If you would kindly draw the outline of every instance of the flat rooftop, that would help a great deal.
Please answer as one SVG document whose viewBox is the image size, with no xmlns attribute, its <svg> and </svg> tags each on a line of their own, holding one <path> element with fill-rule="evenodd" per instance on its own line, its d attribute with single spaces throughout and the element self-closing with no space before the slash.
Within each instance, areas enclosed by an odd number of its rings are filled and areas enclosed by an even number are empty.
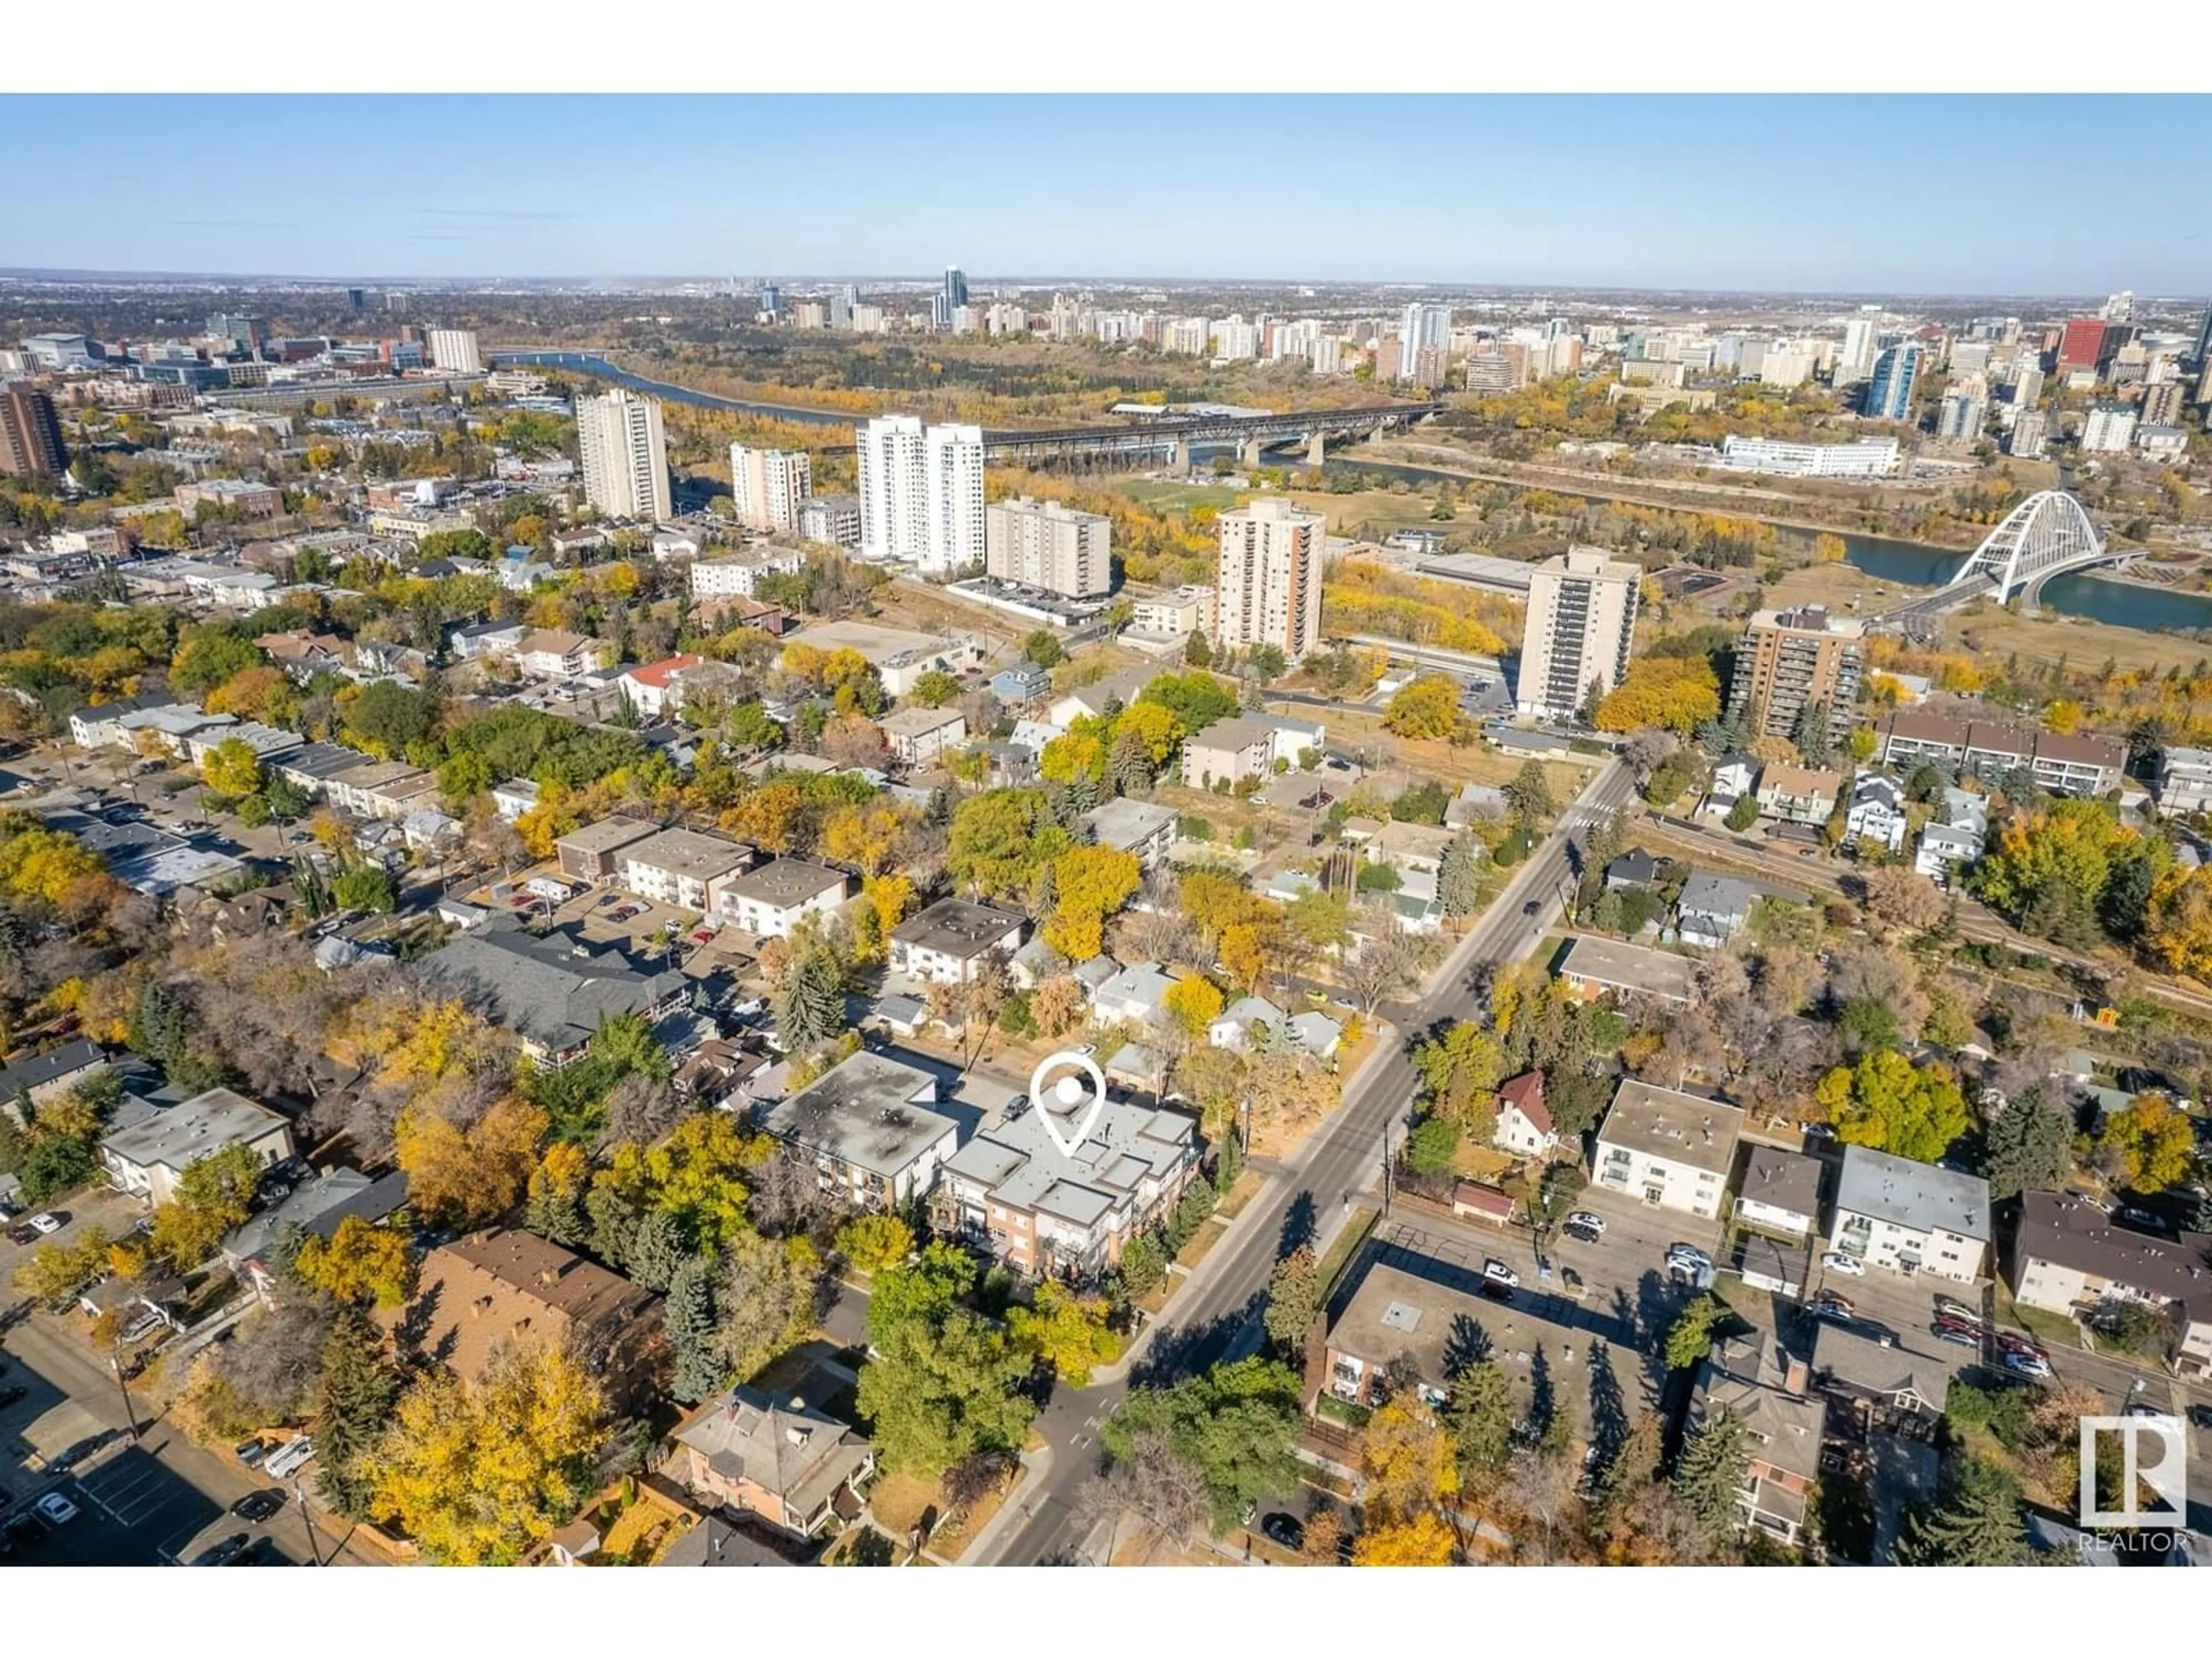
<svg viewBox="0 0 2212 1659">
<path fill-rule="evenodd" d="M 799 904 L 832 888 L 842 889 L 848 878 L 841 872 L 804 860 L 784 857 L 732 877 L 722 885 L 722 892 L 784 908 Z"/>
<path fill-rule="evenodd" d="M 845 1059 L 814 1083 L 765 1110 L 760 1121 L 769 1133 L 886 1178 L 903 1171 L 928 1149 L 958 1132 L 957 1121 L 923 1103 L 935 1098 L 939 1082 L 933 1073 L 865 1049 Z"/>
<path fill-rule="evenodd" d="M 1656 996 L 1670 1001 L 1687 1001 L 1696 966 L 1690 959 L 1652 948 L 1587 935 L 1575 936 L 1559 969 L 1560 975 L 1583 978 L 1602 987 Z"/>
<path fill-rule="evenodd" d="M 100 1144 L 107 1150 L 141 1168 L 161 1166 L 179 1173 L 196 1159 L 256 1139 L 288 1123 L 283 1115 L 224 1087 L 204 1091 L 131 1127 L 109 1134 Z"/>
<path fill-rule="evenodd" d="M 1838 1208 L 1922 1231 L 1939 1230 L 1986 1243 L 1991 1238 L 1989 1188 L 1984 1178 L 1906 1159 L 1859 1146 L 1849 1146 L 1844 1151 L 1836 1201 Z"/>
<path fill-rule="evenodd" d="M 958 898 L 946 898 L 899 925 L 891 934 L 896 942 L 959 958 L 972 957 L 996 945 L 1011 930 L 1023 924 L 1025 919 L 1019 914 Z"/>
<path fill-rule="evenodd" d="M 656 827 L 647 821 L 617 816 L 599 820 L 556 839 L 556 848 L 593 854 L 610 853 L 627 847 L 656 833 Z"/>
<path fill-rule="evenodd" d="M 705 882 L 748 863 L 753 850 L 744 844 L 684 829 L 670 829 L 620 848 L 625 863 L 635 863 Z"/>
<path fill-rule="evenodd" d="M 1630 1079 L 1623 1080 L 1598 1133 L 1601 1143 L 1630 1150 L 1655 1158 L 1725 1176 L 1731 1169 L 1744 1118 L 1741 1108 Z"/>
</svg>

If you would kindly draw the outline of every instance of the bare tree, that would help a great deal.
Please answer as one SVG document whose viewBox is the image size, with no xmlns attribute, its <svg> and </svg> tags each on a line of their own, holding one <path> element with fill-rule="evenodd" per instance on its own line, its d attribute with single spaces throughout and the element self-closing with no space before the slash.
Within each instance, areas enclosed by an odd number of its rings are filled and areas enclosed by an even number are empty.
<svg viewBox="0 0 2212 1659">
<path fill-rule="evenodd" d="M 634 1072 L 617 1082 L 605 1097 L 606 1125 L 603 1145 L 628 1143 L 646 1146 L 659 1140 L 686 1113 L 688 1108 L 666 1079 Z"/>
<path fill-rule="evenodd" d="M 1408 935 L 1398 927 L 1389 907 L 1375 903 L 1362 908 L 1353 925 L 1362 939 L 1356 954 L 1340 961 L 1337 975 L 1364 1016 L 1371 1017 L 1382 1002 L 1412 985 L 1419 973 L 1434 957 L 1436 941 Z"/>
<path fill-rule="evenodd" d="M 1143 1540 L 1143 1559 L 1148 1561 L 1164 1544 L 1182 1547 L 1204 1533 L 1210 1519 L 1210 1502 L 1201 1473 L 1175 1453 L 1164 1437 L 1148 1430 L 1132 1436 L 1127 1455 L 1115 1462 L 1103 1474 L 1089 1477 L 1079 1486 L 1075 1498 L 1076 1510 L 1092 1522 L 1110 1522 L 1105 1559 L 1109 1565 L 1115 1558 L 1124 1523 L 1133 1523 Z"/>
</svg>

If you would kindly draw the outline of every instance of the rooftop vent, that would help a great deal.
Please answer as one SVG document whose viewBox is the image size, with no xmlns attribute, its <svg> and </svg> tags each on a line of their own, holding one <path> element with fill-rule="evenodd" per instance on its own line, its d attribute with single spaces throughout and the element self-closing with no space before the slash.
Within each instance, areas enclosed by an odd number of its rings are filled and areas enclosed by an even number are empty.
<svg viewBox="0 0 2212 1659">
<path fill-rule="evenodd" d="M 1409 1333 L 1417 1328 L 1422 1316 L 1420 1309 L 1393 1301 L 1382 1315 L 1381 1322 L 1394 1329 Z"/>
</svg>

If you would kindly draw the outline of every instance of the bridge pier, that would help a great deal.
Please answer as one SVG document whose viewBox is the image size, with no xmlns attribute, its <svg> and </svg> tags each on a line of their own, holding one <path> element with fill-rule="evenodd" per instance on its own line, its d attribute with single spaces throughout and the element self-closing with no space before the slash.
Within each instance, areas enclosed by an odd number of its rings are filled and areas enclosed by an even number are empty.
<svg viewBox="0 0 2212 1659">
<path fill-rule="evenodd" d="M 1240 453 L 1243 466 L 1248 471 L 1255 471 L 1262 465 L 1263 451 L 1261 441 L 1257 436 L 1247 440 L 1242 447 Z"/>
<path fill-rule="evenodd" d="M 1306 459 L 1308 465 L 1316 468 L 1322 466 L 1325 461 L 1325 434 L 1317 428 L 1310 436 L 1307 446 Z"/>
<path fill-rule="evenodd" d="M 1192 447 L 1188 438 L 1178 438 L 1176 441 L 1174 452 L 1174 469 L 1180 474 L 1188 474 L 1191 470 L 1193 464 Z"/>
</svg>

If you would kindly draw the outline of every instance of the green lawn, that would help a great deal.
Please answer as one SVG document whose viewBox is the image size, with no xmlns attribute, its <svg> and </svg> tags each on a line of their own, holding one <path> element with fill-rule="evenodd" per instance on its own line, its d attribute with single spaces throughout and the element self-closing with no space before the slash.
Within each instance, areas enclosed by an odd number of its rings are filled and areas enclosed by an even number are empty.
<svg viewBox="0 0 2212 1659">
<path fill-rule="evenodd" d="M 1109 487 L 1157 511 L 1184 514 L 1199 506 L 1222 507 L 1233 506 L 1243 492 L 1219 486 L 1195 485 L 1164 480 L 1123 479 L 1113 481 Z"/>
<path fill-rule="evenodd" d="M 2081 1346 L 2078 1324 L 2069 1317 L 2045 1310 L 2017 1306 L 2000 1284 L 1996 1291 L 1995 1309 L 1997 1323 L 2021 1328 L 2048 1345 L 2079 1349 Z"/>
</svg>

